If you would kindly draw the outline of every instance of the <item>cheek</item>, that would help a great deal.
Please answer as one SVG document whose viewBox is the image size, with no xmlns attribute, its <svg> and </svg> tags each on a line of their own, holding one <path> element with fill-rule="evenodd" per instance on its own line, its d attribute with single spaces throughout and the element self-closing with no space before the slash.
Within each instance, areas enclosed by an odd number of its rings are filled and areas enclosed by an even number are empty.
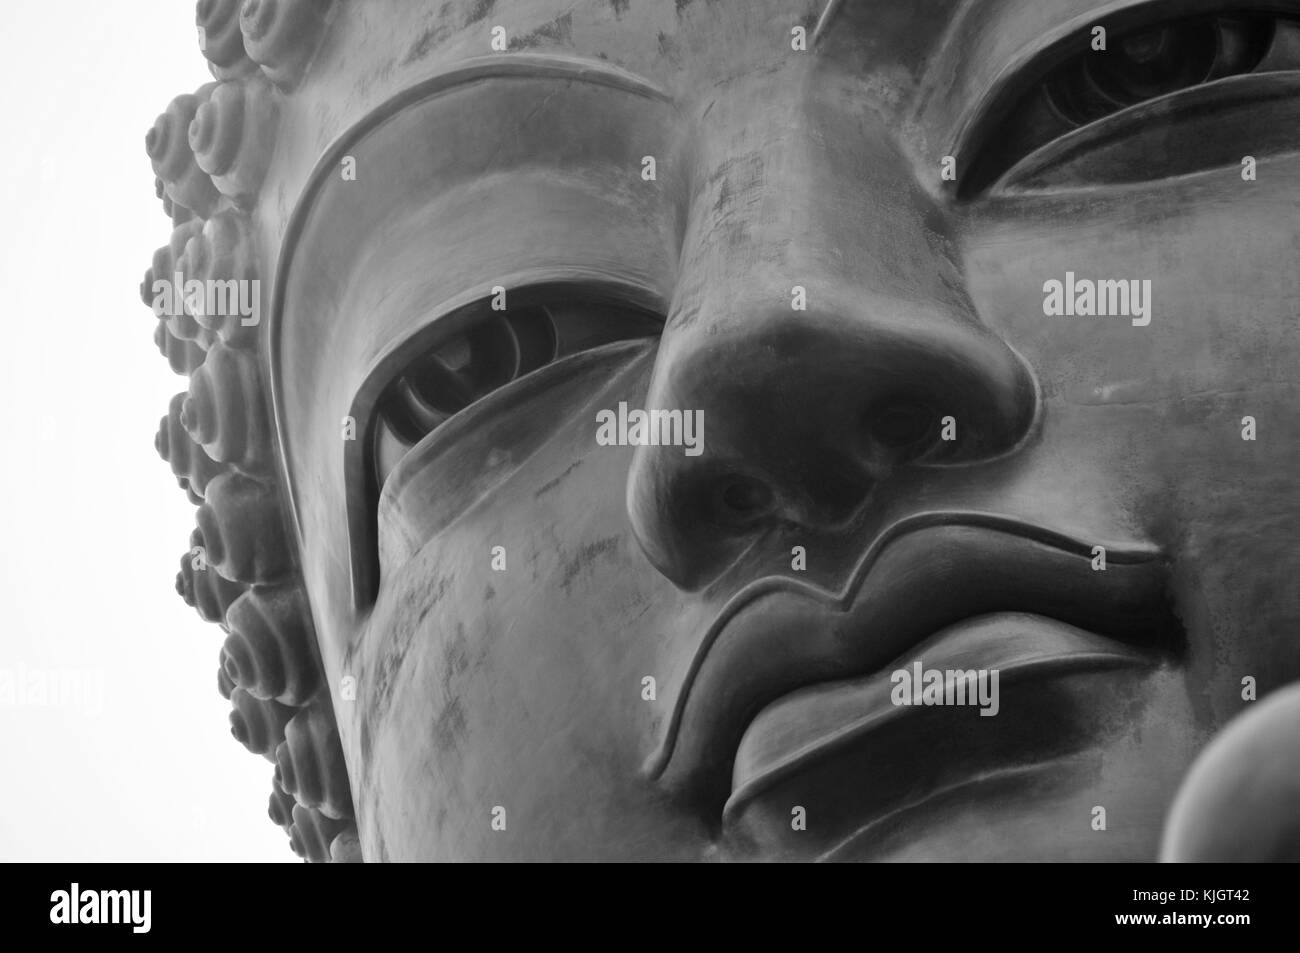
<svg viewBox="0 0 1300 953">
<path fill-rule="evenodd" d="M 1300 161 L 1270 165 L 1280 182 L 1268 185 L 1201 176 L 1108 199 L 1050 198 L 1004 200 L 971 213 L 966 232 L 965 265 L 979 316 L 1034 364 L 1046 396 L 1077 404 L 1110 405 L 1177 401 L 1213 389 L 1240 390 L 1293 377 L 1294 357 L 1300 349 L 1293 327 L 1300 304 L 1300 272 L 1293 267 L 1300 248 Z M 1130 280 L 1150 282 L 1149 325 L 1136 327 L 1128 317 L 1045 314 L 1045 282 L 1065 282 L 1069 273 L 1079 281 Z"/>
<path fill-rule="evenodd" d="M 642 679 L 664 668 L 674 646 L 670 617 L 679 610 L 674 590 L 647 564 L 629 528 L 625 499 L 631 447 L 598 447 L 593 412 L 575 414 L 505 480 L 474 501 L 398 566 L 386 571 L 373 615 L 346 664 L 358 678 L 357 723 L 347 732 L 360 810 L 389 852 L 428 857 L 556 855 L 567 839 L 590 845 L 592 817 L 635 814 L 641 770 L 667 706 L 643 698 Z M 508 837 L 495 836 L 488 822 L 493 806 L 508 808 Z M 581 811 L 574 808 L 588 798 L 598 799 Z"/>
<path fill-rule="evenodd" d="M 1213 726 L 1241 709 L 1241 679 L 1252 675 L 1272 688 L 1300 676 L 1300 641 L 1292 636 L 1300 622 L 1300 595 L 1291 582 L 1300 570 L 1294 539 L 1300 531 L 1300 503 L 1293 486 L 1300 457 L 1300 389 L 1293 372 L 1300 358 L 1294 318 L 1300 305 L 1300 274 L 1293 266 L 1300 247 L 1300 160 L 1271 162 L 1269 182 L 1244 183 L 1232 172 L 1137 191 L 1118 201 L 1023 200 L 979 225 L 966 262 L 979 312 L 1034 366 L 1044 395 L 1042 429 L 1029 454 L 1053 459 L 1061 473 L 1087 474 L 1073 492 L 1078 499 L 1101 498 L 1173 555 L 1171 590 L 1191 642 L 1186 671 L 1199 718 Z M 1151 279 L 1151 324 L 1140 328 L 1123 318 L 1044 315 L 1044 281 L 1065 279 L 1068 270 L 1081 279 Z"/>
</svg>

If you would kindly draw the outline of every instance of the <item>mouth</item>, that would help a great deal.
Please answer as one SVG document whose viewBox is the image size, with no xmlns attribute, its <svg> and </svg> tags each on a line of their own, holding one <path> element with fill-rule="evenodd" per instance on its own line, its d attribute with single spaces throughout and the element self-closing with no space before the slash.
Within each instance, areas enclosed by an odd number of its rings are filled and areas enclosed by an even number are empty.
<svg viewBox="0 0 1300 953">
<path fill-rule="evenodd" d="M 1121 671 L 1141 673 L 1182 652 L 1183 635 L 1166 598 L 1167 560 L 1157 548 L 1143 544 L 1106 545 L 1102 569 L 1092 542 L 998 515 L 947 512 L 922 514 L 895 525 L 864 555 L 843 593 L 835 595 L 788 578 L 759 580 L 733 597 L 705 634 L 678 698 L 664 741 L 647 770 L 662 786 L 725 829 L 769 793 L 789 787 L 791 778 L 825 772 L 829 764 L 870 776 L 853 796 L 855 817 L 884 814 L 918 795 L 1009 764 L 1020 766 L 1062 757 L 1098 728 L 1086 718 L 1088 703 L 1076 695 L 1079 678 L 1114 680 Z M 996 671 L 1002 693 L 997 717 L 984 717 L 996 703 L 972 683 L 964 709 L 901 702 L 899 671 Z M 954 748 L 933 777 L 920 762 L 930 740 Z M 844 776 L 830 776 L 820 782 L 844 790 Z"/>
</svg>

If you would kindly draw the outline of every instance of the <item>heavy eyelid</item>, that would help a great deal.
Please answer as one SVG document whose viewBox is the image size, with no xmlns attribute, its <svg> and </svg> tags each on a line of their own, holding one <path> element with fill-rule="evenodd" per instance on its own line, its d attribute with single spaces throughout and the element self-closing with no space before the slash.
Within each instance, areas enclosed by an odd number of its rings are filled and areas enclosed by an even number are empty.
<svg viewBox="0 0 1300 953">
<path fill-rule="evenodd" d="M 606 272 L 585 272 L 580 268 L 561 272 L 512 276 L 491 286 L 478 285 L 443 303 L 419 329 L 388 346 L 366 372 L 351 403 L 351 415 L 360 422 L 363 415 L 372 416 L 377 402 L 389 384 L 421 356 L 444 342 L 470 329 L 485 318 L 481 310 L 492 298 L 494 289 L 499 286 L 507 289 L 507 301 L 523 299 L 527 303 L 544 305 L 555 297 L 571 297 L 575 302 L 594 307 L 605 306 L 637 310 L 650 315 L 664 315 L 667 303 L 655 288 L 630 280 L 612 277 Z"/>
<path fill-rule="evenodd" d="M 986 188 L 988 194 L 1030 194 L 1035 189 L 1030 183 L 1061 165 L 1077 161 L 1080 157 L 1122 140 L 1131 140 L 1155 117 L 1174 107 L 1195 107 L 1222 112 L 1238 111 L 1252 106 L 1255 110 L 1300 102 L 1300 70 L 1223 78 L 1209 84 L 1176 91 L 1131 106 L 1064 134 L 1021 158 Z M 1259 155 L 1271 155 L 1287 147 L 1279 140 L 1295 138 L 1294 125 L 1277 123 L 1270 130 L 1276 138 L 1272 143 L 1259 142 L 1251 148 Z M 1192 149 L 1165 149 L 1161 151 L 1186 158 L 1186 167 L 1165 174 L 1186 175 L 1213 167 Z M 1148 181 L 1144 174 L 1128 179 L 1117 177 L 1106 180 L 1106 185 L 1125 185 Z M 1201 116 L 1196 121 L 1198 127 L 1222 121 Z M 1229 147 L 1226 152 L 1239 155 Z"/>
<path fill-rule="evenodd" d="M 502 317 L 513 323 L 519 315 L 540 311 L 545 313 L 550 324 L 552 355 L 538 364 L 520 369 L 515 376 L 500 383 L 497 387 L 505 387 L 542 367 L 604 344 L 661 333 L 665 322 L 661 313 L 648 309 L 644 303 L 610 295 L 606 289 L 547 286 L 514 289 L 512 306 L 499 312 L 490 308 L 491 298 L 481 298 L 469 305 L 448 313 L 430 325 L 429 341 L 424 334 L 410 336 L 397 347 L 392 361 L 384 361 L 375 373 L 379 397 L 369 409 L 362 430 L 372 429 L 376 416 L 385 414 L 386 396 L 394 385 L 420 369 L 429 357 L 441 355 L 449 345 L 466 342 L 476 330 Z M 613 335 L 608 339 L 600 337 L 601 331 L 595 331 L 596 342 L 591 344 L 592 330 L 574 337 L 571 319 L 575 312 L 596 312 L 605 317 L 603 333 Z M 470 402 L 488 398 L 488 392 L 484 392 Z M 364 389 L 372 390 L 368 375 Z M 467 367 L 472 363 L 466 350 Z"/>
<path fill-rule="evenodd" d="M 1216 13 L 1248 12 L 1300 15 L 1300 4 L 1293 0 L 1135 0 L 1129 3 L 1109 4 L 1064 21 L 1054 30 L 1019 48 L 988 85 L 983 94 L 974 98 L 954 125 L 945 154 L 958 157 L 959 167 L 968 171 L 1007 113 L 1031 88 L 1064 61 L 1077 42 L 1079 52 L 1085 50 L 1093 26 L 1106 25 L 1109 40 L 1117 33 L 1121 34 L 1163 22 Z M 958 194 L 964 191 L 965 174 L 958 176 Z"/>
<path fill-rule="evenodd" d="M 374 515 L 372 502 L 377 492 L 371 461 L 376 411 L 384 391 L 412 362 L 442 341 L 466 330 L 481 318 L 478 307 L 491 299 L 493 286 L 477 285 L 444 302 L 418 330 L 393 343 L 371 363 L 351 401 L 348 412 L 356 428 L 355 439 L 342 441 L 347 533 L 351 545 L 350 576 L 354 613 L 369 605 L 378 584 L 377 544 L 374 538 Z M 517 296 L 557 293 L 570 288 L 585 301 L 616 303 L 661 316 L 667 313 L 668 301 L 652 286 L 604 271 L 571 268 L 512 274 L 495 283 Z"/>
</svg>

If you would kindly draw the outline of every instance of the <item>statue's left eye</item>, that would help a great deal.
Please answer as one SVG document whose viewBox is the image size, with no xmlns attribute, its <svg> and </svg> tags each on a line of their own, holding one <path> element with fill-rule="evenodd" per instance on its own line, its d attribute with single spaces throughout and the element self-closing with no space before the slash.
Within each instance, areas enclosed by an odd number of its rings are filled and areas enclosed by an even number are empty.
<svg viewBox="0 0 1300 953">
<path fill-rule="evenodd" d="M 611 343 L 658 335 L 662 322 L 651 313 L 632 307 L 569 299 L 557 300 L 555 295 L 541 295 L 542 300 L 511 302 L 508 310 L 494 311 L 487 300 L 470 307 L 466 330 L 442 340 L 418 357 L 386 388 L 378 404 L 373 446 L 375 474 L 379 488 L 407 451 L 450 418 L 505 386 L 565 357 Z"/>
<path fill-rule="evenodd" d="M 1272 44 L 1277 20 L 1265 15 L 1191 17 L 1114 38 L 1114 47 L 1102 53 L 1074 56 L 1045 80 L 1045 96 L 1065 120 L 1079 127 L 1138 103 L 1224 77 L 1249 73 L 1258 67 Z"/>
<path fill-rule="evenodd" d="M 1247 154 L 1262 156 L 1300 147 L 1300 17 L 1235 9 L 1131 26 L 1100 23 L 1076 34 L 1031 65 L 987 109 L 963 150 L 970 161 L 957 189 L 960 197 L 971 197 L 999 183 L 1025 189 L 1112 184 L 1160 179 L 1227 165 Z"/>
</svg>

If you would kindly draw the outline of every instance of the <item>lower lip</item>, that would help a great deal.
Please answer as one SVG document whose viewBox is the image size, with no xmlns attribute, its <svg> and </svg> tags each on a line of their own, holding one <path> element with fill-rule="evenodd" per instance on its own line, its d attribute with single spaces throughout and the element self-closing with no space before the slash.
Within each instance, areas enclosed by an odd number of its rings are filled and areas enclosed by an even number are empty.
<svg viewBox="0 0 1300 953">
<path fill-rule="evenodd" d="M 1097 731 L 1087 716 L 1109 704 L 1070 676 L 1092 676 L 1120 669 L 1150 669 L 1154 659 L 1116 641 L 1048 618 L 1020 613 L 1002 613 L 966 620 L 944 629 L 883 670 L 861 678 L 811 686 L 778 699 L 760 712 L 746 730 L 736 754 L 731 795 L 722 815 L 725 829 L 741 825 L 757 804 L 774 796 L 783 802 L 797 796 L 803 801 L 835 788 L 838 806 L 828 813 L 851 812 L 859 825 L 863 815 L 889 811 L 902 800 L 923 799 L 927 785 L 946 786 L 986 771 L 1055 760 Z M 990 698 L 991 679 L 985 682 L 984 703 L 963 706 L 894 703 L 908 696 L 893 673 L 914 673 L 916 661 L 925 670 L 998 672 L 997 695 Z M 944 745 L 956 745 L 959 758 L 940 753 Z M 789 807 L 781 811 L 783 826 L 789 827 Z M 996 697 L 997 715 L 980 715 L 981 709 L 991 711 Z"/>
</svg>

